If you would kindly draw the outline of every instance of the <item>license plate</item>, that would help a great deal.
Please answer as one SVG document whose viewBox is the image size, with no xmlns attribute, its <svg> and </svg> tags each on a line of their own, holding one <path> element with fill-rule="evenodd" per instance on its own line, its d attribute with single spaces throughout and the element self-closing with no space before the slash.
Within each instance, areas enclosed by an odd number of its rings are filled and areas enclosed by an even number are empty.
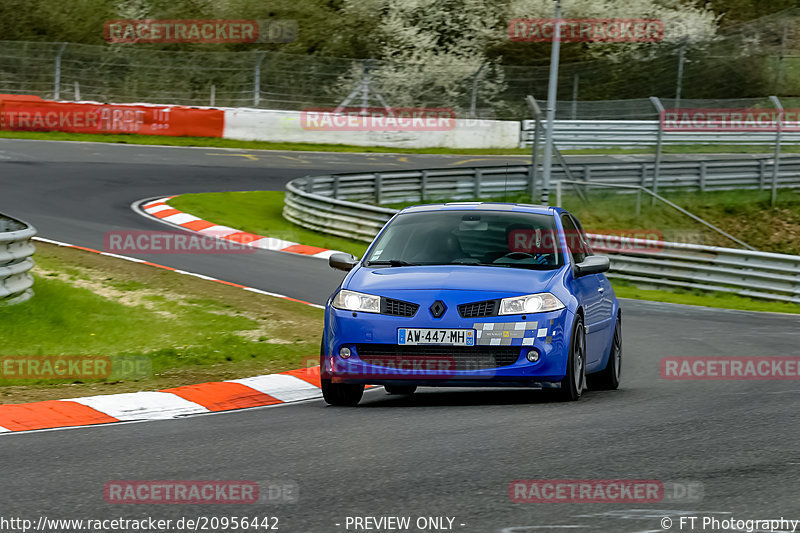
<svg viewBox="0 0 800 533">
<path fill-rule="evenodd" d="M 462 346 L 474 346 L 475 331 L 471 329 L 435 329 L 413 328 L 398 328 L 398 344 L 403 345 L 411 345 L 432 344 Z"/>
</svg>

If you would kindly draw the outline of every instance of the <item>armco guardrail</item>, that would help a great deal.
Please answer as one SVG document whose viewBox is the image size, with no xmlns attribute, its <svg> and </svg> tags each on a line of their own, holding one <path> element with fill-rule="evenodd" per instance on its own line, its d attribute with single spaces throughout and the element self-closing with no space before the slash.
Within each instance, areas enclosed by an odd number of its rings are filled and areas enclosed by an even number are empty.
<svg viewBox="0 0 800 533">
<path fill-rule="evenodd" d="M 317 176 L 293 181 L 296 187 L 308 192 L 351 201 L 367 201 L 376 205 L 444 198 L 450 199 L 501 196 L 506 192 L 518 192 L 530 189 L 530 165 L 501 166 L 396 171 Z M 766 190 L 771 188 L 774 172 L 774 158 L 739 158 L 733 159 L 661 162 L 658 180 L 658 191 L 684 189 L 704 191 L 714 191 L 738 189 Z M 570 163 L 569 167 L 573 178 L 586 182 L 588 188 L 592 189 L 592 182 L 619 185 L 633 185 L 653 189 L 655 172 L 653 162 L 605 162 L 585 163 Z M 800 188 L 800 156 L 780 157 L 777 188 Z M 561 166 L 555 165 L 552 170 L 552 182 L 570 179 Z"/>
<path fill-rule="evenodd" d="M 554 126 L 554 143 L 562 149 L 578 148 L 655 146 L 658 140 L 659 120 L 556 120 Z M 715 132 L 693 131 L 664 131 L 662 140 L 663 144 L 679 144 L 683 145 L 700 144 L 755 145 L 761 144 L 770 145 L 775 143 L 777 133 L 766 131 L 725 131 Z M 533 142 L 534 132 L 534 120 L 524 120 L 522 124 L 520 141 L 522 146 L 529 145 Z M 782 142 L 788 144 L 800 143 L 800 131 L 783 131 Z M 542 127 L 546 129 L 546 123 Z"/>
<path fill-rule="evenodd" d="M 5 216 L 0 214 L 0 305 L 6 305 L 18 303 L 28 300 L 33 294 L 33 279 L 29 272 L 34 263 L 32 258 L 35 248 L 31 239 L 36 233 L 35 228 L 23 222 Z"/>
<path fill-rule="evenodd" d="M 494 191 L 502 194 L 507 181 L 509 190 L 524 190 L 527 184 L 528 166 L 511 167 L 486 167 L 475 169 L 452 169 L 345 174 L 298 178 L 288 183 L 283 216 L 297 224 L 315 230 L 368 243 L 397 210 L 360 202 L 384 203 L 427 200 L 435 196 L 452 198 L 488 195 Z M 800 256 L 796 256 L 700 245 L 626 239 L 617 236 L 591 235 L 592 239 L 603 243 L 595 250 L 613 256 L 610 276 L 647 286 L 662 287 L 678 287 L 727 292 L 755 298 L 800 303 Z"/>
</svg>

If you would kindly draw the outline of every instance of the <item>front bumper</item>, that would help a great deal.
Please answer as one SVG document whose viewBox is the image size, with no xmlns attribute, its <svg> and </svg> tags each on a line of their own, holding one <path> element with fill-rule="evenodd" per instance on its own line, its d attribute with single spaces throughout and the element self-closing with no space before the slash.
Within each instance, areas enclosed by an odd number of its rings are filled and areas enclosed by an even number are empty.
<svg viewBox="0 0 800 533">
<path fill-rule="evenodd" d="M 323 375 L 338 383 L 391 384 L 434 386 L 548 386 L 561 380 L 565 375 L 569 340 L 574 315 L 566 309 L 545 313 L 522 315 L 497 316 L 464 319 L 456 311 L 454 304 L 441 319 L 434 319 L 428 311 L 428 306 L 423 301 L 415 317 L 402 317 L 337 310 L 329 305 L 326 309 L 326 325 L 321 363 Z M 468 347 L 433 345 L 404 346 L 398 344 L 398 328 L 474 329 L 476 346 Z M 537 362 L 530 362 L 526 356 L 531 349 L 538 351 L 539 356 Z M 350 357 L 344 358 L 339 354 L 342 347 L 350 349 Z"/>
</svg>

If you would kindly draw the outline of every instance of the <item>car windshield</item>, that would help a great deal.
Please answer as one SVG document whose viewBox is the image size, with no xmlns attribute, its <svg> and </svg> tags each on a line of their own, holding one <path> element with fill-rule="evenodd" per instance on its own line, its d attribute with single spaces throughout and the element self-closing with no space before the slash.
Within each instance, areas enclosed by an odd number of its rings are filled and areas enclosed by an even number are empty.
<svg viewBox="0 0 800 533">
<path fill-rule="evenodd" d="M 458 210 L 442 210 L 402 214 L 397 216 L 381 235 L 365 259 L 365 266 L 386 266 L 391 267 L 421 265 L 469 265 L 546 270 L 556 269 L 563 265 L 562 255 L 559 250 L 555 219 L 552 215 L 506 211 Z"/>
</svg>

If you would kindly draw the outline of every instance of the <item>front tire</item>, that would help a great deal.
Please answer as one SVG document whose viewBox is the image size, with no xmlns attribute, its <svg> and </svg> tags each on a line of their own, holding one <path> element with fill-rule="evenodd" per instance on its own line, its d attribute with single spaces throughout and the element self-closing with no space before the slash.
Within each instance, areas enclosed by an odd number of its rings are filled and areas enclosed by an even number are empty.
<svg viewBox="0 0 800 533">
<path fill-rule="evenodd" d="M 322 378 L 321 381 L 321 387 L 324 400 L 330 405 L 337 406 L 343 406 L 352 407 L 357 405 L 362 397 L 365 387 L 363 384 L 353 384 L 333 383 L 331 379 Z"/>
<path fill-rule="evenodd" d="M 586 346 L 585 331 L 582 316 L 576 315 L 570 346 L 566 373 L 557 392 L 558 399 L 562 401 L 576 401 L 580 399 L 586 380 L 585 370 L 586 352 Z"/>
<path fill-rule="evenodd" d="M 353 407 L 357 405 L 362 397 L 365 387 L 363 384 L 351 384 L 333 383 L 329 375 L 325 370 L 325 355 L 326 357 L 324 338 L 320 348 L 320 365 L 321 387 L 323 398 L 328 405 Z"/>
<path fill-rule="evenodd" d="M 608 363 L 604 369 L 597 373 L 587 376 L 589 388 L 593 390 L 615 390 L 619 387 L 621 374 L 622 351 L 621 334 L 621 320 L 618 315 L 616 322 L 610 350 Z"/>
</svg>

